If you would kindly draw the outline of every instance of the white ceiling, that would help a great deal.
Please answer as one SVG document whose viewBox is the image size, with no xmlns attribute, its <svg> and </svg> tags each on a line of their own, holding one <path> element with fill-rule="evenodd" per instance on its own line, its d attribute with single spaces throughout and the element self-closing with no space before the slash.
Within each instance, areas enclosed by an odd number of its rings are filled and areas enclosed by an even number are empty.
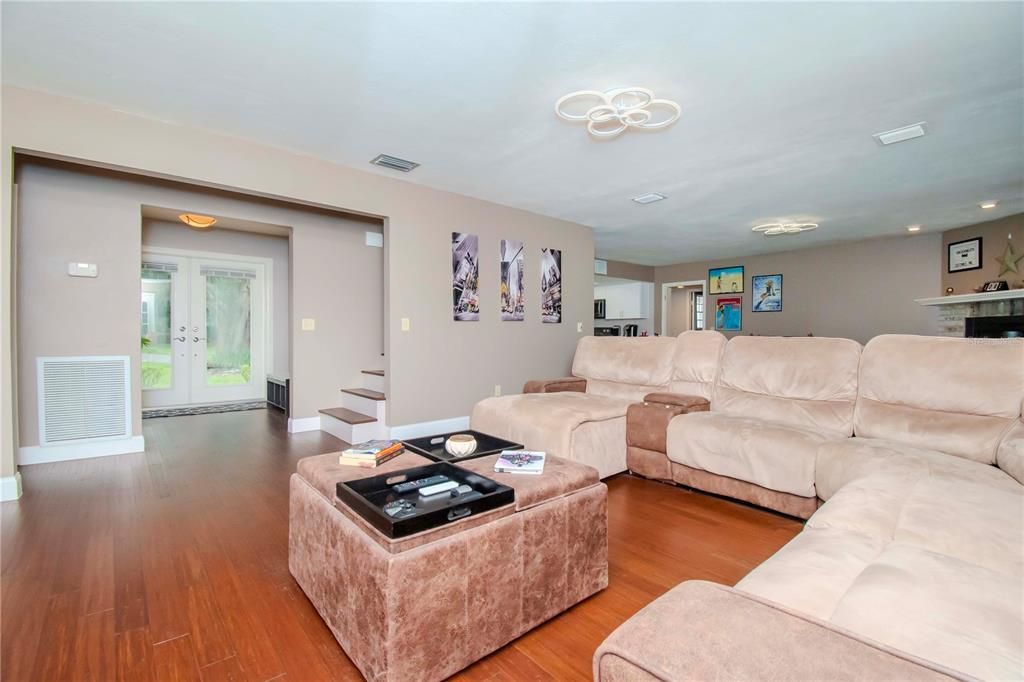
<svg viewBox="0 0 1024 682">
<path fill-rule="evenodd" d="M 760 253 L 850 239 L 900 234 L 908 223 L 924 223 L 925 233 L 1024 211 L 1024 18 L 1021 3 L 880 3 L 518 4 L 74 3 L 3 3 L 3 82 L 96 101 L 124 110 L 227 133 L 312 154 L 339 163 L 591 225 L 596 231 L 598 256 L 650 265 Z M 683 105 L 683 116 L 671 129 L 655 132 L 629 132 L 611 141 L 596 141 L 553 114 L 553 102 L 568 91 L 642 85 Z M 752 225 L 787 218 L 821 222 L 821 229 L 795 237 L 766 238 L 749 232 Z M 923 120 L 929 123 L 929 136 L 886 148 L 877 147 L 871 134 Z M 367 164 L 382 152 L 422 163 L 408 177 Z M 669 199 L 646 207 L 632 203 L 631 196 L 658 191 Z M 999 198 L 999 208 L 982 212 L 978 201 Z"/>
</svg>

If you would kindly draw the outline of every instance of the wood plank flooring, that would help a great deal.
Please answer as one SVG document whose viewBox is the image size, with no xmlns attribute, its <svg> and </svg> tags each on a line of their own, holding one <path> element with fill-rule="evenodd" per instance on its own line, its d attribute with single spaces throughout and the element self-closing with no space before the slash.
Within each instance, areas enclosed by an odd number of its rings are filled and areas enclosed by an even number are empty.
<svg viewBox="0 0 1024 682">
<path fill-rule="evenodd" d="M 287 481 L 300 457 L 339 449 L 341 442 L 322 432 L 287 435 L 282 414 L 269 410 L 145 420 L 146 453 L 22 467 L 25 493 L 21 501 L 2 503 L 2 552 L 0 558 L 0 676 L 7 682 L 26 680 L 201 680 L 361 680 L 287 570 Z M 614 628 L 647 603 L 683 580 L 697 578 L 732 584 L 800 531 L 798 521 L 717 498 L 623 475 L 609 480 L 610 588 L 529 633 L 456 676 L 461 680 L 589 680 L 593 650 Z"/>
</svg>

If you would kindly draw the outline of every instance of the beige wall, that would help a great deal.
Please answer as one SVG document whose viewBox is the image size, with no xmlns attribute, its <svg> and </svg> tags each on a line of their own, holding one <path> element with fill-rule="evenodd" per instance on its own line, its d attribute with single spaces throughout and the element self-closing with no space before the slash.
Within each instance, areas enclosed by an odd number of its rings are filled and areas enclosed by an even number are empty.
<svg viewBox="0 0 1024 682">
<path fill-rule="evenodd" d="M 655 276 L 655 268 L 652 266 L 647 266 L 624 262 L 607 260 L 607 276 L 616 278 L 647 282 L 654 282 Z"/>
<path fill-rule="evenodd" d="M 657 287 L 666 282 L 707 279 L 709 267 L 744 265 L 744 280 L 742 334 L 803 336 L 812 333 L 816 336 L 848 337 L 863 342 L 880 333 L 934 334 L 936 329 L 935 310 L 915 304 L 914 299 L 938 295 L 940 279 L 935 251 L 941 242 L 941 234 L 933 234 L 855 242 L 825 247 L 709 262 L 700 262 L 659 267 L 655 270 Z M 783 311 L 751 313 L 751 276 L 782 273 L 783 277 Z M 716 296 L 708 295 L 706 303 L 706 327 L 713 328 Z M 656 326 L 660 328 L 661 311 L 657 310 Z"/>
<path fill-rule="evenodd" d="M 273 352 L 267 363 L 268 373 L 289 374 L 289 353 L 291 330 L 289 304 L 289 238 L 285 237 L 226 229 L 215 229 L 209 232 L 200 232 L 183 228 L 183 224 L 144 218 L 142 222 L 142 246 L 146 247 L 217 253 L 268 259 L 272 262 L 272 273 L 273 281 L 269 283 L 273 304 L 272 308 L 273 318 L 270 322 Z M 378 292 L 382 302 L 382 288 L 378 286 Z M 382 309 L 377 316 L 382 320 Z"/>
<path fill-rule="evenodd" d="M 518 390 L 526 379 L 567 373 L 578 337 L 592 330 L 593 231 L 580 225 L 402 181 L 388 174 L 361 171 L 234 137 L 136 116 L 93 104 L 12 87 L 3 88 L 2 135 L 4 162 L 4 200 L 9 199 L 10 175 L 6 160 L 15 148 L 151 173 L 173 179 L 188 179 L 216 187 L 236 188 L 263 196 L 284 197 L 386 218 L 385 346 L 389 388 L 389 423 L 396 425 L 466 415 L 477 400 L 492 394 L 496 383 L 507 391 Z M 540 247 L 563 249 L 563 324 L 542 324 L 539 319 L 539 274 L 527 281 L 527 321 L 501 323 L 498 313 L 498 241 L 504 237 L 525 241 L 527 272 L 538 272 Z M 450 232 L 474 232 L 481 236 L 482 320 L 476 323 L 454 323 L 450 313 Z M 302 253 L 293 245 L 293 284 L 297 287 L 301 276 L 294 264 L 307 255 L 314 262 L 330 265 L 330 252 Z M 333 280 L 323 287 L 318 305 L 327 315 L 338 284 Z M 6 249 L 12 234 L 10 215 L 3 213 L 3 240 Z M 5 441 L 3 471 L 13 470 L 13 457 Z M 348 285 L 359 280 L 350 273 L 338 272 L 337 279 Z M 294 362 L 304 350 L 293 343 L 293 374 L 299 371 Z M 293 303 L 292 318 L 311 316 Z M 410 332 L 399 331 L 401 318 L 411 319 Z M 11 266 L 9 254 L 1 266 L 6 273 Z M 0 356 L 9 356 L 9 344 Z"/>
<path fill-rule="evenodd" d="M 142 205 L 164 207 L 290 227 L 293 266 L 284 270 L 291 273 L 294 316 L 285 315 L 280 322 L 293 353 L 281 359 L 284 367 L 292 366 L 292 414 L 296 417 L 316 416 L 318 409 L 340 404 L 339 388 L 356 384 L 360 369 L 380 366 L 383 310 L 383 250 L 365 245 L 365 231 L 380 231 L 380 225 L 312 210 L 300 210 L 276 203 L 107 172 L 95 172 L 63 164 L 28 162 L 18 168 L 21 203 L 18 303 L 20 445 L 37 444 L 36 384 L 35 357 L 47 355 L 130 355 L 133 367 L 134 434 L 141 434 L 139 372 L 139 265 L 143 240 Z M 247 249 L 288 259 L 285 239 L 216 230 L 205 235 L 192 232 L 179 225 L 149 225 L 145 233 L 166 246 L 224 251 L 248 242 Z M 65 270 L 70 261 L 96 262 L 100 275 L 94 279 L 68 277 Z M 316 318 L 317 331 L 301 332 L 299 317 Z M 352 334 L 352 320 L 362 320 L 361 333 Z M 287 281 L 274 288 L 282 289 L 287 310 Z M 261 240 L 276 244 L 272 247 L 251 245 Z"/>
<path fill-rule="evenodd" d="M 1024 255 L 1024 214 L 1016 214 L 1002 219 L 990 221 L 947 231 L 942 235 L 941 256 L 941 291 L 934 295 L 940 295 L 948 287 L 953 287 L 955 294 L 971 293 L 984 282 L 1000 279 L 1006 280 L 1011 288 L 1017 283 L 1024 284 L 1024 261 L 1018 266 L 1019 274 L 1009 273 L 999 276 L 999 265 L 996 259 L 1001 255 L 1011 239 L 1016 253 Z M 977 270 L 948 273 L 948 247 L 950 243 L 971 239 L 976 237 L 982 237 L 982 268 Z"/>
</svg>

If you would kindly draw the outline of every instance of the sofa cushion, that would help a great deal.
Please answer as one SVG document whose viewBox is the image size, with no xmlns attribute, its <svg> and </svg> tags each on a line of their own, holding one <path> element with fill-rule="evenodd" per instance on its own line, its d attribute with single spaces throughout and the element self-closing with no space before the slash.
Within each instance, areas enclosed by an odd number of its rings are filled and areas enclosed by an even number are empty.
<svg viewBox="0 0 1024 682">
<path fill-rule="evenodd" d="M 949 455 L 945 453 L 882 439 L 855 437 L 848 439 L 829 441 L 818 449 L 816 467 L 816 490 L 820 499 L 827 500 L 853 481 L 857 487 L 889 491 L 898 497 L 905 489 L 906 482 L 915 480 L 924 475 L 949 477 L 959 481 L 974 481 L 990 486 L 1014 489 L 1021 485 L 997 467 Z"/>
<path fill-rule="evenodd" d="M 731 415 L 754 416 L 770 421 L 848 436 L 852 434 L 854 404 L 857 394 L 857 370 L 860 357 L 860 344 L 848 339 L 809 337 L 735 337 L 726 344 L 712 398 L 712 411 Z"/>
<path fill-rule="evenodd" d="M 1017 678 L 1024 670 L 1024 632 L 1021 628 L 1024 581 L 1024 487 L 995 467 L 941 453 L 875 439 L 853 438 L 819 445 L 817 487 L 828 500 L 808 521 L 802 533 L 736 585 L 740 589 L 819 617 L 864 636 L 967 674 L 985 678 Z"/>
<path fill-rule="evenodd" d="M 860 369 L 860 386 L 855 415 L 855 432 L 858 436 L 891 440 L 921 448 L 943 452 L 991 464 L 996 461 L 997 448 L 1005 433 L 1020 416 L 1024 385 L 1024 339 L 964 339 L 901 335 L 883 335 L 874 338 L 865 347 Z"/>
<path fill-rule="evenodd" d="M 672 393 L 710 398 L 712 389 L 717 375 L 722 351 L 726 344 L 727 338 L 718 331 L 685 331 L 677 337 L 673 359 L 673 368 L 668 390 Z"/>
<path fill-rule="evenodd" d="M 667 455 L 673 462 L 755 484 L 769 489 L 806 497 L 814 497 L 815 458 L 818 446 L 837 435 L 802 428 L 789 424 L 766 421 L 760 419 L 708 412 L 681 415 L 670 421 L 666 442 Z"/>
<path fill-rule="evenodd" d="M 512 395 L 485 399 L 474 406 L 471 418 L 472 429 L 524 444 L 527 449 L 541 450 L 550 454 L 580 461 L 595 467 L 603 477 L 625 469 L 625 415 L 632 401 L 579 392 L 552 393 Z"/>
<path fill-rule="evenodd" d="M 1020 574 L 1009 575 L 953 557 L 893 542 L 857 578 L 841 599 L 830 619 L 835 625 L 852 630 L 861 635 L 982 679 L 1020 679 L 1024 673 L 1024 591 Z"/>
<path fill-rule="evenodd" d="M 573 362 L 572 375 L 587 379 L 587 393 L 617 398 L 634 402 L 640 401 L 648 393 L 665 389 L 668 385 L 672 371 L 672 360 L 676 342 L 676 338 L 658 337 L 584 337 L 578 344 Z"/>
<path fill-rule="evenodd" d="M 1018 421 L 1007 433 L 1000 444 L 997 453 L 996 459 L 997 466 L 1011 476 L 1020 483 L 1024 484 L 1024 421 Z"/>
</svg>

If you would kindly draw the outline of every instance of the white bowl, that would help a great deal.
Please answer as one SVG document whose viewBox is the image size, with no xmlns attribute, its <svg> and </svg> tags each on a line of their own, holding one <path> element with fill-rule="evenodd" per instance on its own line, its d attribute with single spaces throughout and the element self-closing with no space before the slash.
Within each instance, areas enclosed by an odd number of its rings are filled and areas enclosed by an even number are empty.
<svg viewBox="0 0 1024 682">
<path fill-rule="evenodd" d="M 477 448 L 477 442 L 474 437 L 466 434 L 455 434 L 447 439 L 445 443 L 445 450 L 454 457 L 462 457 L 473 453 Z"/>
</svg>

